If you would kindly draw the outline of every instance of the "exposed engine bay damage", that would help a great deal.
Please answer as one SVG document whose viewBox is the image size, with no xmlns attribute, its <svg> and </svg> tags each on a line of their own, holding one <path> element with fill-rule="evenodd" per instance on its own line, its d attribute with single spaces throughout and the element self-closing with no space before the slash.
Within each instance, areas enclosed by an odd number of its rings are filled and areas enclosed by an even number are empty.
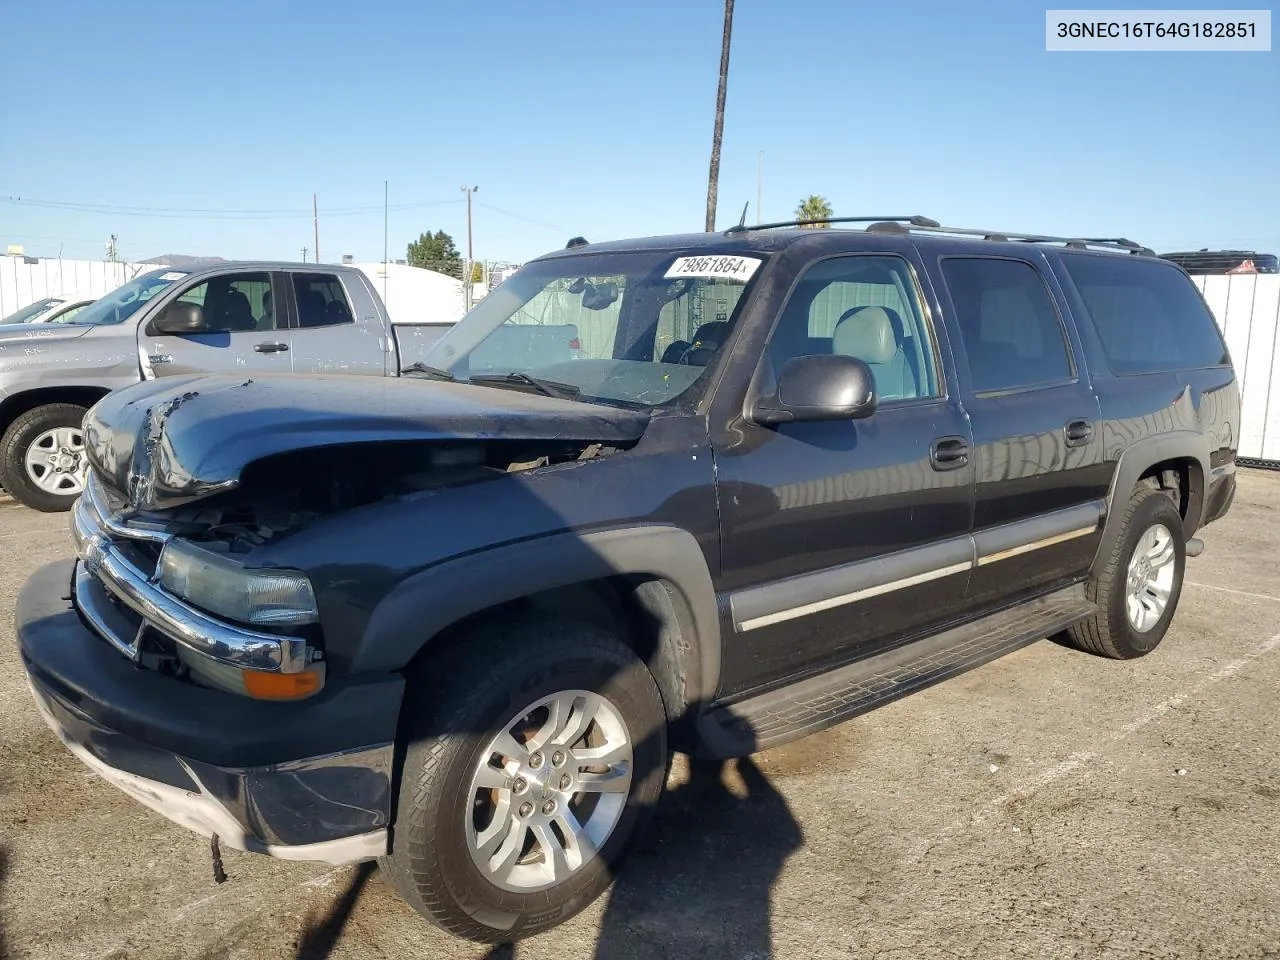
<svg viewBox="0 0 1280 960">
<path fill-rule="evenodd" d="M 648 425 L 650 412 L 468 384 L 364 377 L 282 376 L 249 379 L 212 375 L 163 378 L 106 396 L 85 417 L 86 454 L 103 481 L 141 511 L 159 511 L 201 505 L 249 484 L 251 473 L 277 469 L 295 474 L 277 477 L 282 486 L 250 494 L 251 502 L 298 486 L 298 478 L 333 475 L 338 489 L 349 483 L 382 496 L 399 485 L 413 489 L 459 467 L 505 471 L 513 464 L 553 463 L 576 458 L 593 443 L 627 448 L 639 440 Z M 346 464 L 352 456 L 368 464 Z"/>
<path fill-rule="evenodd" d="M 133 511 L 129 516 L 137 521 L 158 523 L 173 533 L 233 553 L 243 553 L 322 517 L 380 501 L 416 496 L 442 488 L 487 481 L 509 474 L 612 455 L 619 447 L 579 441 L 487 441 L 351 444 L 296 450 L 248 464 L 236 488 L 192 504 L 163 511 Z"/>
</svg>

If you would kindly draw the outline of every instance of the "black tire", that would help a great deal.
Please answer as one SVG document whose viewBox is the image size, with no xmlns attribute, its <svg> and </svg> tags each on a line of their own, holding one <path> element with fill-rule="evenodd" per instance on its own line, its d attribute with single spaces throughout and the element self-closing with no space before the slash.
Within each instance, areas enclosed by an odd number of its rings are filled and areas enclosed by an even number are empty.
<svg viewBox="0 0 1280 960">
<path fill-rule="evenodd" d="M 576 623 L 512 619 L 488 623 L 462 638 L 411 678 L 402 728 L 405 746 L 391 854 L 378 861 L 393 887 L 418 913 L 453 935 L 484 943 L 511 942 L 555 926 L 590 904 L 611 884 L 617 866 L 643 827 L 662 792 L 668 768 L 667 719 L 656 683 L 636 653 L 600 628 Z M 546 696 L 569 690 L 584 690 L 603 696 L 624 720 L 633 749 L 631 786 L 618 821 L 596 855 L 558 884 L 529 894 L 507 890 L 490 881 L 474 863 L 464 827 L 474 800 L 467 788 L 487 746 L 513 718 Z"/>
<path fill-rule="evenodd" d="M 42 512 L 66 512 L 79 496 L 79 492 L 63 495 L 52 493 L 37 487 L 26 472 L 25 456 L 30 446 L 42 434 L 51 429 L 62 427 L 80 428 L 87 410 L 83 406 L 67 403 L 53 403 L 27 410 L 13 421 L 0 439 L 0 485 L 15 499 L 27 506 Z"/>
<path fill-rule="evenodd" d="M 1135 492 L 1125 508 L 1120 534 L 1099 576 L 1089 583 L 1086 594 L 1099 606 L 1096 615 L 1069 628 L 1064 638 L 1069 644 L 1087 652 L 1114 659 L 1133 659 L 1150 653 L 1160 644 L 1174 616 L 1181 593 L 1186 561 L 1184 532 L 1180 512 L 1168 493 L 1151 487 L 1143 487 Z M 1173 581 L 1164 611 L 1149 629 L 1140 632 L 1132 624 L 1126 611 L 1127 585 L 1130 561 L 1143 535 L 1155 525 L 1162 525 L 1173 534 Z"/>
</svg>

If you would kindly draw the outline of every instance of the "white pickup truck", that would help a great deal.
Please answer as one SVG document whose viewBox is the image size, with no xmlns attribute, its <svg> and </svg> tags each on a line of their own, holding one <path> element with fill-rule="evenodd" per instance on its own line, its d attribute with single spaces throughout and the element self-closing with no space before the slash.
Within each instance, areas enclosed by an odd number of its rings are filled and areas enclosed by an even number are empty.
<svg viewBox="0 0 1280 960">
<path fill-rule="evenodd" d="M 392 323 L 374 285 L 365 273 L 351 266 L 221 261 L 192 268 L 163 267 L 138 277 L 86 307 L 65 323 L 20 323 L 0 326 L 0 487 L 22 503 L 45 512 L 67 510 L 83 489 L 86 463 L 81 425 L 86 410 L 110 391 L 146 379 L 203 372 L 244 374 L 317 373 L 395 377 L 421 357 L 451 328 L 447 322 Z"/>
</svg>

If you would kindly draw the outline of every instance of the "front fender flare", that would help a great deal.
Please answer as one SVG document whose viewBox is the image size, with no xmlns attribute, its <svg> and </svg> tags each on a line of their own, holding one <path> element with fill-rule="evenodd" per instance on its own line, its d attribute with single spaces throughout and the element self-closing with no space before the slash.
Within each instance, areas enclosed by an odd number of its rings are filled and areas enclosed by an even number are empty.
<svg viewBox="0 0 1280 960">
<path fill-rule="evenodd" d="M 688 668 L 688 700 L 712 700 L 720 679 L 721 639 L 716 595 L 704 554 L 696 539 L 685 529 L 659 524 L 575 533 L 561 533 L 510 544 L 449 560 L 413 575 L 394 587 L 374 610 L 351 663 L 352 673 L 396 671 L 404 668 L 429 640 L 451 625 L 491 607 L 535 593 L 619 575 L 651 575 L 669 581 L 682 595 L 690 611 L 696 636 L 690 639 L 696 654 Z"/>
</svg>

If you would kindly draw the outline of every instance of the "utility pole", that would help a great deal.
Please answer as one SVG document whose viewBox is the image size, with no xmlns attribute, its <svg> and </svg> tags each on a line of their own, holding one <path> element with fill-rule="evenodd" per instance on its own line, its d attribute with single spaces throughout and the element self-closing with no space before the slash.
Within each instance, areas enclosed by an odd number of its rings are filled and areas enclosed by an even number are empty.
<svg viewBox="0 0 1280 960">
<path fill-rule="evenodd" d="M 729 58 L 734 0 L 725 0 L 725 11 L 720 68 L 708 187 L 705 230 L 710 233 L 714 230 L 718 190 L 718 181 Z"/>
<path fill-rule="evenodd" d="M 466 194 L 467 208 L 467 258 L 463 280 L 464 286 L 464 300 L 466 312 L 470 312 L 472 305 L 472 282 L 473 246 L 472 223 L 472 194 L 479 190 L 478 186 L 464 186 L 460 189 Z"/>
<path fill-rule="evenodd" d="M 109 262 L 114 263 L 118 262 L 118 236 L 114 233 L 110 235 L 107 245 L 107 258 Z"/>
<path fill-rule="evenodd" d="M 320 255 L 319 251 L 318 230 L 318 212 L 316 195 L 313 191 L 313 218 L 314 240 L 314 247 L 316 262 L 319 263 Z"/>
<path fill-rule="evenodd" d="M 383 299 L 385 307 L 387 296 L 387 275 L 389 270 L 388 263 L 388 256 L 389 252 L 388 243 L 388 232 L 389 190 L 388 181 L 384 180 L 384 240 L 383 283 Z"/>
<path fill-rule="evenodd" d="M 303 263 L 307 262 L 308 247 L 304 246 L 301 249 L 301 257 Z"/>
</svg>

